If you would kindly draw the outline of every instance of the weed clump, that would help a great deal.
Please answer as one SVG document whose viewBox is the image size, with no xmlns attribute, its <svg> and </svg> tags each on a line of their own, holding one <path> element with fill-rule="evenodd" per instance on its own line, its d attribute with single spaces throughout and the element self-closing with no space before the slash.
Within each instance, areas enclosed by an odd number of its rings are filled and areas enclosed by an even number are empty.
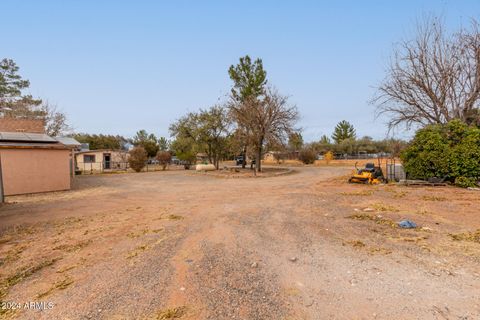
<svg viewBox="0 0 480 320">
<path fill-rule="evenodd" d="M 382 203 L 375 203 L 377 204 L 373 204 L 372 207 L 373 208 L 377 211 L 386 212 L 384 211 L 397 212 L 400 211 L 396 208 L 392 206 L 386 205 Z"/>
<path fill-rule="evenodd" d="M 348 241 L 347 243 L 351 245 L 356 248 L 361 248 L 366 246 L 365 243 L 359 240 L 355 240 L 353 241 Z"/>
<path fill-rule="evenodd" d="M 171 214 L 167 216 L 167 219 L 172 220 L 179 220 L 183 219 L 183 217 L 178 215 Z"/>
<path fill-rule="evenodd" d="M 14 274 L 8 277 L 0 283 L 0 299 L 6 296 L 9 289 L 24 279 L 29 277 L 44 268 L 53 265 L 59 258 L 52 259 L 43 261 L 38 264 L 31 267 L 24 267 L 20 269 Z"/>
<path fill-rule="evenodd" d="M 37 298 L 41 298 L 47 296 L 55 290 L 63 290 L 65 289 L 74 282 L 72 278 L 66 277 L 66 278 L 62 280 L 55 283 L 54 284 L 51 288 L 46 291 L 41 293 L 37 295 Z"/>
<path fill-rule="evenodd" d="M 163 320 L 178 319 L 182 317 L 186 314 L 186 307 L 182 306 L 180 307 L 170 308 L 160 311 L 157 315 L 156 319 L 159 320 Z"/>
<path fill-rule="evenodd" d="M 480 229 L 478 229 L 474 232 L 468 232 L 457 234 L 449 234 L 449 235 L 453 240 L 458 241 L 468 241 L 473 242 L 480 243 Z"/>
<path fill-rule="evenodd" d="M 371 190 L 361 190 L 363 191 L 351 192 L 341 192 L 341 195 L 350 196 L 369 196 L 373 194 L 374 192 Z"/>
<path fill-rule="evenodd" d="M 393 228 L 397 228 L 397 224 L 393 221 L 389 219 L 386 219 L 380 216 L 364 214 L 356 214 L 346 217 L 348 218 L 356 220 L 367 220 L 372 221 L 378 224 L 385 225 L 389 226 Z"/>
<path fill-rule="evenodd" d="M 426 195 L 422 197 L 423 200 L 428 201 L 444 201 L 447 199 L 444 197 L 434 196 L 430 196 Z"/>
</svg>

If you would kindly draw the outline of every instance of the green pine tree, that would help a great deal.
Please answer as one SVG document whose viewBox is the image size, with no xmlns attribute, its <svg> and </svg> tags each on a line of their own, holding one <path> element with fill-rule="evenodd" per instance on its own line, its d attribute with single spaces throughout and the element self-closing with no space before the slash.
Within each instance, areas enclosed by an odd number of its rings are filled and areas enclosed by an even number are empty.
<svg viewBox="0 0 480 320">
<path fill-rule="evenodd" d="M 347 139 L 355 139 L 356 137 L 356 131 L 353 126 L 352 124 L 345 120 L 341 120 L 336 126 L 332 135 L 332 138 L 336 144 L 338 144 Z"/>
</svg>

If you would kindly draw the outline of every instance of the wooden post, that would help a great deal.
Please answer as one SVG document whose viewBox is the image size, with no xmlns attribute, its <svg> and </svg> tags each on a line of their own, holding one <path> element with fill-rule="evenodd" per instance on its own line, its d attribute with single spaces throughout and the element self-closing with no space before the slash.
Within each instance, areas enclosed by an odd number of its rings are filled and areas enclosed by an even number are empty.
<svg viewBox="0 0 480 320">
<path fill-rule="evenodd" d="M 0 156 L 0 203 L 3 203 L 4 201 L 4 191 L 3 178 L 2 174 L 1 155 Z"/>
</svg>

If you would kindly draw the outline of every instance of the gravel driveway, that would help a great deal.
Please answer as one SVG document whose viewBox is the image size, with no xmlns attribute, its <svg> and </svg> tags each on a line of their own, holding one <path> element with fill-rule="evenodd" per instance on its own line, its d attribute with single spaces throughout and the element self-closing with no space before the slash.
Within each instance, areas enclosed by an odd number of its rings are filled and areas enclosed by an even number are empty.
<svg viewBox="0 0 480 320">
<path fill-rule="evenodd" d="M 346 184 L 344 177 L 351 169 L 338 167 L 296 168 L 296 173 L 279 177 L 227 179 L 179 171 L 78 177 L 74 191 L 12 198 L 0 210 L 1 238 L 0 301 L 22 304 L 18 310 L 3 310 L 3 316 L 21 319 L 202 319 L 480 319 L 480 243 L 453 239 L 450 234 L 463 234 L 480 228 L 478 213 L 480 202 L 478 194 L 451 188 L 427 190 L 384 186 L 354 186 Z M 403 218 L 415 220 L 422 228 L 403 230 L 395 227 L 395 222 Z M 22 303 L 31 301 L 52 303 L 53 307 L 38 311 L 39 305 L 26 310 Z"/>
</svg>

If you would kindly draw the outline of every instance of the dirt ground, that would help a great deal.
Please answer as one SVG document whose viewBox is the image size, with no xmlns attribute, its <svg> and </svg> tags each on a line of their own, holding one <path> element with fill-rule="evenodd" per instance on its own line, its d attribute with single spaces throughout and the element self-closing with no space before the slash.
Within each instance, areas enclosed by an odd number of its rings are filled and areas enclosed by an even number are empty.
<svg viewBox="0 0 480 320">
<path fill-rule="evenodd" d="M 74 191 L 12 198 L 0 208 L 0 301 L 11 310 L 0 310 L 0 318 L 45 319 L 480 319 L 480 313 L 480 192 L 447 187 L 424 188 L 387 185 L 373 186 L 346 184 L 351 167 L 295 167 L 296 173 L 260 179 L 226 179 L 183 171 L 177 171 L 78 177 Z M 417 229 L 400 229 L 395 224 L 402 219 L 409 219 L 419 224 Z M 24 305 L 25 302 L 45 302 L 37 305 Z"/>
</svg>

